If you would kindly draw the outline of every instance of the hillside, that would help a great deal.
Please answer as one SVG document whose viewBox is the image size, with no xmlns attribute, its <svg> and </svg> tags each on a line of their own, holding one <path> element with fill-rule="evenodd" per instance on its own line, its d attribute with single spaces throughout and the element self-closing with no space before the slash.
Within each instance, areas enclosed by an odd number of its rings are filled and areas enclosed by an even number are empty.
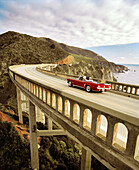
<svg viewBox="0 0 139 170">
<path fill-rule="evenodd" d="M 45 38 L 43 39 L 47 41 L 47 42 L 55 44 L 55 45 L 60 47 L 61 48 L 65 51 L 75 56 L 75 57 L 79 55 L 80 57 L 82 56 L 87 57 L 93 60 L 98 60 L 107 61 L 106 59 L 99 55 L 89 50 L 83 49 L 77 47 L 69 46 L 65 44 L 61 43 L 59 43 L 49 38 Z"/>
<path fill-rule="evenodd" d="M 57 46 L 55 46 L 51 43 L 44 41 L 39 38 L 37 38 L 27 35 L 9 31 L 9 32 L 0 35 L 0 74 L 1 78 L 0 83 L 0 110 L 4 107 L 1 105 L 6 105 L 11 106 L 15 111 L 16 109 L 16 103 L 15 96 L 16 94 L 15 87 L 9 78 L 8 72 L 8 68 L 10 65 L 23 64 L 28 64 L 49 63 L 53 63 L 59 60 L 61 60 L 68 56 L 68 53 Z"/>
</svg>

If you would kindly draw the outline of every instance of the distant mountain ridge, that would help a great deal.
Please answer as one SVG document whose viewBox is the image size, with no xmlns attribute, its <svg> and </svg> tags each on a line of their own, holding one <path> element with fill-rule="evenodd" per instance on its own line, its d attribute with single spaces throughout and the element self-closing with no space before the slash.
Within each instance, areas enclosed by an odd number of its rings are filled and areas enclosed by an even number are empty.
<svg viewBox="0 0 139 170">
<path fill-rule="evenodd" d="M 77 47 L 69 46 L 65 44 L 61 43 L 59 43 L 49 38 L 44 38 L 46 41 L 54 44 L 58 46 L 67 52 L 71 54 L 82 55 L 83 56 L 90 57 L 90 58 L 99 60 L 108 61 L 106 59 L 92 51 L 84 49 Z"/>
</svg>

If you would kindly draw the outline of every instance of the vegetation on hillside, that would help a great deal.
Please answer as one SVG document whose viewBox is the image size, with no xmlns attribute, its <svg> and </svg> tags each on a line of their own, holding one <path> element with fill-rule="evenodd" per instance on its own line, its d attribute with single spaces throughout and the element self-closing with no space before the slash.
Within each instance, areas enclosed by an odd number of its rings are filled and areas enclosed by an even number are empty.
<svg viewBox="0 0 139 170">
<path fill-rule="evenodd" d="M 30 156 L 29 141 L 26 137 L 25 140 L 23 140 L 16 130 L 12 123 L 6 122 L 2 122 L 0 118 L 0 169 L 5 170 L 15 170 L 24 169 L 28 170 L 30 167 Z"/>
<path fill-rule="evenodd" d="M 42 137 L 40 141 L 39 156 L 39 160 L 40 170 L 48 169 L 51 170 L 57 169 L 58 170 L 66 170 L 71 169 L 76 170 L 80 169 L 80 161 L 79 148 L 77 144 L 66 136 L 60 136 L 56 137 Z M 11 122 L 6 122 L 8 121 L 2 122 L 0 118 L 0 169 L 5 170 L 26 170 L 31 169 L 30 160 L 30 146 L 29 141 L 26 135 L 24 135 L 24 138 L 20 136 Z M 38 121 L 37 125 L 37 129 L 48 129 L 48 124 L 44 125 Z M 8 114 L 7 116 L 13 117 L 14 119 L 14 116 Z M 24 121 L 28 124 L 28 120 Z"/>
<path fill-rule="evenodd" d="M 40 164 L 40 168 L 41 170 L 45 169 L 49 169 L 54 170 L 52 169 L 63 170 L 68 170 L 70 169 L 75 170 L 79 170 L 80 168 L 80 158 L 78 145 L 76 145 L 76 143 L 65 136 L 62 136 L 58 137 L 42 137 L 40 145 L 41 145 L 40 150 L 39 148 Z"/>
<path fill-rule="evenodd" d="M 30 158 L 30 151 L 29 140 L 28 140 L 26 132 L 22 133 L 22 136 L 21 133 L 22 126 L 18 124 L 19 129 L 15 128 L 15 118 L 17 121 L 17 116 L 9 113 L 3 114 L 5 113 L 1 113 L 1 116 L 3 120 L 8 120 L 4 122 L 2 122 L 0 118 L 0 169 L 5 170 L 26 170 L 31 169 Z M 66 136 L 56 136 L 52 137 L 43 137 L 39 139 L 39 146 L 40 144 L 39 153 L 39 164 L 40 170 L 68 170 L 72 169 L 73 170 L 79 170 L 81 165 L 81 149 L 78 144 Z M 92 156 L 92 168 L 94 169 L 107 170 L 107 168 L 105 167 L 98 161 Z M 47 122 L 45 125 L 40 122 L 37 122 L 37 128 L 43 130 L 49 129 L 48 128 Z M 28 118 L 24 116 L 24 122 L 28 127 Z M 57 129 L 56 125 L 54 125 L 53 129 Z M 11 121 L 12 122 L 7 122 L 7 121 Z"/>
</svg>

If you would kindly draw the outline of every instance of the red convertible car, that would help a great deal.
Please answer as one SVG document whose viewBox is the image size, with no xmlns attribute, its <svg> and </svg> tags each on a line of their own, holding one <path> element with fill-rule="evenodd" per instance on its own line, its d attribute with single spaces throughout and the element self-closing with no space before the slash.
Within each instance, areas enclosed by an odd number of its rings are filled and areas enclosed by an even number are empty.
<svg viewBox="0 0 139 170">
<path fill-rule="evenodd" d="M 88 78 L 90 77 L 85 78 L 87 77 L 86 76 L 80 76 L 79 78 L 75 79 L 70 79 L 72 78 L 67 79 L 67 82 L 69 87 L 76 86 L 83 88 L 88 92 L 94 91 L 102 93 L 101 92 L 108 90 L 106 89 L 110 89 L 111 86 L 109 84 L 101 83 L 96 82 Z"/>
</svg>

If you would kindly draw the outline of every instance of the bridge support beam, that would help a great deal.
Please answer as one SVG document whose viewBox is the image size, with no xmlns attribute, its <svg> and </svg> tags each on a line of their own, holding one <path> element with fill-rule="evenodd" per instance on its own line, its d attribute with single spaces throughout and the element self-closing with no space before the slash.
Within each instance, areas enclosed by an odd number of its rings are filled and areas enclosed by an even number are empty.
<svg viewBox="0 0 139 170">
<path fill-rule="evenodd" d="M 22 108 L 21 104 L 22 106 L 21 95 L 21 90 L 20 92 L 19 88 L 17 88 L 17 101 L 18 111 L 19 121 L 22 125 L 23 123 L 23 119 L 22 112 Z"/>
<path fill-rule="evenodd" d="M 35 105 L 29 100 L 29 120 L 30 136 L 30 142 L 31 158 L 31 166 L 33 170 L 35 169 L 38 170 L 39 168 L 39 163 L 38 148 L 37 133 L 36 117 L 35 109 Z"/>
<path fill-rule="evenodd" d="M 91 168 L 91 154 L 86 150 L 82 147 L 82 151 L 81 162 L 81 170 L 90 170 Z"/>
<path fill-rule="evenodd" d="M 53 128 L 53 123 L 51 119 L 49 118 L 47 119 L 48 123 L 48 130 L 52 130 Z"/>
<path fill-rule="evenodd" d="M 38 138 L 40 136 L 55 136 L 53 135 L 58 136 L 63 135 L 67 135 L 65 131 L 61 129 L 59 130 L 37 130 L 37 134 Z"/>
</svg>

